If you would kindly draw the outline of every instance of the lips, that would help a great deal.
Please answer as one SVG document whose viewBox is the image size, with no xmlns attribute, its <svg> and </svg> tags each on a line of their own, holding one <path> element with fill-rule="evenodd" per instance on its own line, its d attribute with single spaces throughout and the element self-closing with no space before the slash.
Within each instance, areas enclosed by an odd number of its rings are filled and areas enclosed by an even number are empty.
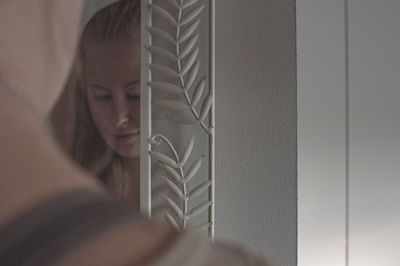
<svg viewBox="0 0 400 266">
<path fill-rule="evenodd" d="M 136 140 L 139 136 L 140 132 L 135 132 L 137 133 L 130 133 L 124 134 L 114 135 L 114 139 L 119 142 L 131 142 Z"/>
</svg>

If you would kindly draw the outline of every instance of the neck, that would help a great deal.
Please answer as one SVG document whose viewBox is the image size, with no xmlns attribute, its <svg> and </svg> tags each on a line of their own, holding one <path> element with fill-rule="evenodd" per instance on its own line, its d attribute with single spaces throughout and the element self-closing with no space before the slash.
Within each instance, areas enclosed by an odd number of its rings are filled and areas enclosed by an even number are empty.
<svg viewBox="0 0 400 266">
<path fill-rule="evenodd" d="M 131 176 L 139 176 L 140 166 L 140 158 L 138 157 L 130 157 L 126 158 L 122 158 L 122 162 L 125 169 L 127 169 Z"/>
<path fill-rule="evenodd" d="M 0 188 L 0 226 L 4 225 L 17 215 L 46 199 L 66 191 L 84 187 L 97 190 L 99 189 L 94 180 L 90 178 L 84 178 L 84 174 L 70 162 L 60 151 L 57 144 L 53 142 L 52 138 L 45 127 L 35 115 L 34 112 L 15 95 L 4 90 L 4 88 L 0 88 L 0 123 L 1 127 L 0 134 L 0 173 L 1 177 Z"/>
<path fill-rule="evenodd" d="M 122 161 L 124 169 L 126 169 L 128 173 L 130 180 L 130 182 L 128 194 L 127 198 L 130 205 L 137 209 L 140 209 L 140 158 L 138 157 L 130 157 L 128 158 L 123 158 Z"/>
</svg>

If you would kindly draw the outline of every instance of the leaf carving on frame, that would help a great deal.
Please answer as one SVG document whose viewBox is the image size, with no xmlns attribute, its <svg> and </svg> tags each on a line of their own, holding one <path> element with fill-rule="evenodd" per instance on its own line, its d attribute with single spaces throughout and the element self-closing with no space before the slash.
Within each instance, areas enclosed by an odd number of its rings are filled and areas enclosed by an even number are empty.
<svg viewBox="0 0 400 266">
<path fill-rule="evenodd" d="M 200 114 L 200 116 L 199 120 L 202 121 L 205 119 L 209 112 L 213 101 L 213 94 L 210 92 L 207 96 L 204 102 L 203 103 Z"/>
<path fill-rule="evenodd" d="M 179 23 L 180 26 L 186 25 L 186 24 L 191 22 L 195 18 L 199 15 L 204 8 L 206 6 L 202 5 L 197 7 L 196 7 L 192 10 L 185 16 L 183 18 Z"/>
<path fill-rule="evenodd" d="M 208 201 L 201 204 L 189 211 L 187 215 L 185 217 L 186 220 L 194 217 L 200 214 L 206 210 L 211 206 L 212 202 L 213 201 Z"/>
<path fill-rule="evenodd" d="M 186 1 L 180 5 L 178 6 L 176 6 L 180 9 L 184 9 L 188 8 L 192 6 L 198 2 L 198 0 L 188 0 Z"/>
<path fill-rule="evenodd" d="M 182 184 L 184 183 L 184 181 L 180 175 L 174 170 L 175 169 L 171 167 L 164 164 L 161 164 L 161 167 L 165 170 L 169 177 L 173 178 L 173 179 Z"/>
<path fill-rule="evenodd" d="M 198 84 L 195 89 L 192 97 L 190 105 L 193 107 L 195 107 L 199 101 L 203 93 L 206 84 L 206 80 L 204 77 Z"/>
<path fill-rule="evenodd" d="M 171 35 L 164 31 L 160 29 L 150 26 L 146 25 L 145 28 L 147 30 L 152 34 L 160 38 L 168 41 L 175 45 L 176 41 Z"/>
<path fill-rule="evenodd" d="M 181 191 L 175 183 L 174 183 L 166 177 L 162 177 L 162 178 L 167 184 L 169 188 L 176 196 L 182 200 L 186 200 L 188 199 Z"/>
<path fill-rule="evenodd" d="M 164 92 L 175 94 L 179 94 L 182 93 L 182 88 L 179 87 L 171 83 L 165 82 L 149 82 L 149 86 L 152 88 L 160 90 Z"/>
<path fill-rule="evenodd" d="M 194 146 L 195 136 L 192 136 L 187 144 L 182 156 L 181 157 L 181 161 L 179 162 L 179 166 L 182 167 L 184 166 L 189 158 Z"/>
<path fill-rule="evenodd" d="M 178 205 L 169 197 L 166 195 L 164 195 L 164 197 L 166 201 L 168 206 L 180 219 L 184 219 L 185 217 Z"/>
<path fill-rule="evenodd" d="M 181 35 L 177 40 L 178 43 L 181 43 L 188 39 L 196 30 L 200 23 L 200 20 L 196 20 L 196 21 L 192 23 L 183 31 Z"/>
<path fill-rule="evenodd" d="M 165 211 L 165 217 L 168 223 L 172 226 L 178 231 L 181 231 L 182 230 L 173 216 L 167 211 L 166 213 Z"/>
<path fill-rule="evenodd" d="M 172 110 L 186 110 L 190 108 L 186 103 L 180 101 L 172 100 L 158 100 L 156 103 L 160 106 L 167 109 Z"/>
<path fill-rule="evenodd" d="M 153 157 L 159 161 L 173 168 L 177 168 L 179 167 L 177 162 L 173 159 L 165 155 L 155 151 L 150 151 L 150 153 L 152 156 Z"/>
<path fill-rule="evenodd" d="M 193 65 L 197 57 L 199 50 L 199 48 L 196 48 L 188 57 L 185 64 L 184 65 L 181 71 L 180 75 L 182 76 L 186 74 Z"/>
<path fill-rule="evenodd" d="M 169 67 L 163 65 L 157 64 L 150 64 L 148 65 L 150 69 L 161 73 L 171 77 L 179 78 L 179 74 L 174 70 Z"/>
<path fill-rule="evenodd" d="M 211 185 L 212 184 L 211 180 L 209 180 L 197 186 L 189 192 L 187 196 L 188 198 L 192 198 L 197 196 L 201 194 L 207 190 Z"/>
<path fill-rule="evenodd" d="M 199 37 L 199 34 L 195 34 L 197 35 L 192 36 L 183 47 L 179 55 L 178 54 L 178 59 L 182 59 L 193 49 L 196 44 Z"/>
<path fill-rule="evenodd" d="M 195 63 L 192 67 L 187 76 L 186 81 L 185 90 L 188 90 L 190 88 L 194 81 L 196 77 L 199 70 L 200 65 L 200 61 L 198 60 L 197 59 Z"/>
<path fill-rule="evenodd" d="M 194 177 L 200 168 L 203 160 L 204 158 L 204 156 L 201 156 L 192 164 L 188 170 L 184 180 L 187 182 Z"/>
<path fill-rule="evenodd" d="M 157 54 L 162 56 L 168 59 L 172 60 L 176 60 L 178 58 L 175 55 L 165 49 L 164 48 L 151 45 L 145 45 L 145 48 L 150 52 L 153 54 Z"/>
<path fill-rule="evenodd" d="M 168 114 L 167 117 L 170 120 L 179 124 L 188 125 L 193 125 L 198 123 L 198 120 L 194 117 L 192 115 L 182 114 Z"/>
<path fill-rule="evenodd" d="M 168 46 L 163 47 L 159 44 L 144 45 L 151 55 L 166 60 L 157 60 L 147 65 L 151 71 L 165 76 L 166 80 L 149 81 L 149 88 L 175 95 L 174 98 L 157 100 L 156 104 L 167 110 L 166 118 L 177 124 L 200 126 L 208 134 L 213 134 L 213 127 L 205 123 L 214 102 L 214 96 L 211 87 L 206 96 L 207 81 L 205 77 L 200 75 L 200 63 L 199 56 L 200 50 L 198 46 L 199 36 L 198 29 L 200 24 L 201 12 L 205 9 L 205 5 L 196 5 L 200 0 L 166 0 L 170 4 L 166 7 L 149 3 L 149 8 L 164 21 L 168 21 L 168 27 L 161 27 L 145 26 L 151 36 L 168 42 Z M 193 155 L 195 140 L 194 135 L 189 139 L 179 155 L 171 142 L 165 137 L 159 134 L 149 139 L 149 144 L 158 145 L 164 141 L 171 150 L 172 157 L 156 151 L 149 151 L 152 159 L 157 160 L 164 173 L 161 177 L 167 190 L 163 190 L 163 196 L 166 202 L 166 207 L 164 217 L 175 229 L 182 230 L 186 228 L 188 220 L 201 214 L 213 204 L 212 199 L 202 203 L 188 211 L 188 201 L 208 191 L 213 185 L 211 180 L 204 181 L 187 191 L 192 179 L 197 176 L 205 158 L 204 154 L 193 161 L 189 160 Z M 198 225 L 196 229 L 201 230 L 210 228 L 213 224 L 209 222 Z"/>
<path fill-rule="evenodd" d="M 179 6 L 177 2 L 175 1 L 177 0 L 167 0 L 167 2 L 169 2 L 173 7 L 178 8 L 179 8 Z"/>
<path fill-rule="evenodd" d="M 150 7 L 162 17 L 171 24 L 175 26 L 177 25 L 177 21 L 175 19 L 168 11 L 157 5 L 153 4 L 149 4 Z"/>
</svg>

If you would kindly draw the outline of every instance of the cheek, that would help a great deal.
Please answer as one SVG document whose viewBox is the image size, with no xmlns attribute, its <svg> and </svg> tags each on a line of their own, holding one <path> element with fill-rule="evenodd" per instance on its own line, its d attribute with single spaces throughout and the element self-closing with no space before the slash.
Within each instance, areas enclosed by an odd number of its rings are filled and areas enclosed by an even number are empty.
<svg viewBox="0 0 400 266">
<path fill-rule="evenodd" d="M 140 103 L 138 103 L 136 104 L 130 108 L 130 113 L 132 117 L 133 117 L 135 122 L 139 123 L 140 121 Z"/>
<path fill-rule="evenodd" d="M 90 113 L 97 127 L 100 131 L 110 131 L 111 124 L 109 122 L 109 111 L 107 106 L 100 104 L 94 101 L 89 99 L 88 101 L 89 103 L 89 107 Z"/>
</svg>

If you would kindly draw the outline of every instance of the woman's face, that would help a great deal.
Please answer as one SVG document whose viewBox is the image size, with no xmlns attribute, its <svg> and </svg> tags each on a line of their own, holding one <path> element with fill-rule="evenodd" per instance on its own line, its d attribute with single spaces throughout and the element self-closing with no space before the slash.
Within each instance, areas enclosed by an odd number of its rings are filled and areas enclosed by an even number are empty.
<svg viewBox="0 0 400 266">
<path fill-rule="evenodd" d="M 87 44 L 85 47 L 85 57 L 84 70 L 86 82 L 87 97 L 90 111 L 93 119 L 101 135 L 108 144 L 122 157 L 135 157 L 139 156 L 140 148 L 140 49 L 138 38 L 132 41 L 108 42 L 97 44 Z"/>
</svg>

